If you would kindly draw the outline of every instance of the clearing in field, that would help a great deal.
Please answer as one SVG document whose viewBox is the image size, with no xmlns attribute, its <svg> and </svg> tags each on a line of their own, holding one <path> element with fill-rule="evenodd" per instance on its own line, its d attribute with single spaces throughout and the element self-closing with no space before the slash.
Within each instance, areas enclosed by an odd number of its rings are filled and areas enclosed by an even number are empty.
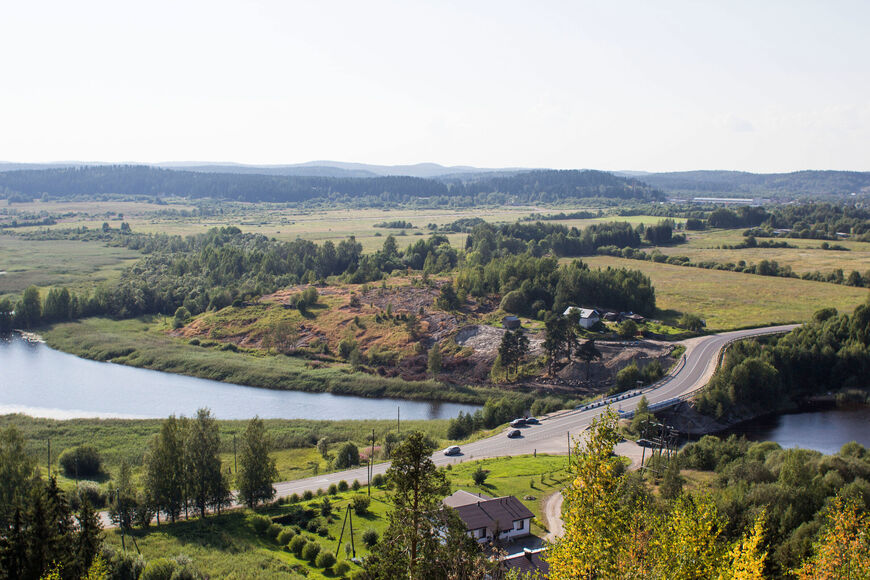
<svg viewBox="0 0 870 580">
<path fill-rule="evenodd" d="M 809 320 L 814 312 L 825 307 L 833 307 L 848 313 L 868 298 L 867 289 L 789 278 L 769 277 L 726 271 L 710 270 L 603 256 L 583 259 L 592 267 L 622 267 L 640 270 L 650 277 L 656 292 L 657 305 L 666 321 L 683 313 L 695 314 L 706 320 L 708 330 L 719 331 L 804 321 Z"/>
</svg>

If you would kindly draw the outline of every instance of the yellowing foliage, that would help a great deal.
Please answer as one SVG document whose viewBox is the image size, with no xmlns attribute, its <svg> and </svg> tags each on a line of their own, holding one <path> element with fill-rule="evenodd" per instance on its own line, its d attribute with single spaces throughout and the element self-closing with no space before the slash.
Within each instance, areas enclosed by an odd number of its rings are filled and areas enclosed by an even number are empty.
<svg viewBox="0 0 870 580">
<path fill-rule="evenodd" d="M 806 580 L 826 579 L 870 580 L 870 516 L 860 508 L 855 500 L 836 497 L 828 515 L 828 522 L 814 546 L 814 554 L 797 572 L 797 577 Z"/>
</svg>

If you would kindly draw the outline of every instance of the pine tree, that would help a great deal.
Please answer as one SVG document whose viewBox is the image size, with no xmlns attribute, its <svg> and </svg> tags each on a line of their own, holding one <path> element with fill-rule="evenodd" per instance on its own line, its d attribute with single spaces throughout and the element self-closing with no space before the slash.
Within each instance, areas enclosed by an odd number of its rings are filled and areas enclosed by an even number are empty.
<svg viewBox="0 0 870 580">
<path fill-rule="evenodd" d="M 271 500 L 274 496 L 276 491 L 272 484 L 278 477 L 275 459 L 269 457 L 271 442 L 266 432 L 264 422 L 256 416 L 249 421 L 241 440 L 240 462 L 237 481 L 240 499 L 252 509 L 260 502 Z"/>
</svg>

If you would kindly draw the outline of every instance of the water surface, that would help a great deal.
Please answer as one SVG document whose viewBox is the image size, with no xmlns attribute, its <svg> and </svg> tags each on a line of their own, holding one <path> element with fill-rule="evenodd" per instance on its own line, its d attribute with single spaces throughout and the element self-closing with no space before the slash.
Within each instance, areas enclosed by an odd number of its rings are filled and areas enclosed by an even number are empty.
<svg viewBox="0 0 870 580">
<path fill-rule="evenodd" d="M 351 419 L 395 419 L 398 411 L 402 419 L 430 419 L 455 417 L 460 411 L 473 412 L 478 406 L 447 403 L 378 399 L 320 393 L 269 390 L 85 359 L 51 349 L 43 344 L 26 342 L 18 338 L 0 341 L 0 414 L 23 413 L 33 416 L 56 418 L 90 417 L 161 418 L 173 414 L 191 416 L 201 407 L 209 407 L 219 419 L 246 419 L 257 415 L 262 418 Z"/>
</svg>

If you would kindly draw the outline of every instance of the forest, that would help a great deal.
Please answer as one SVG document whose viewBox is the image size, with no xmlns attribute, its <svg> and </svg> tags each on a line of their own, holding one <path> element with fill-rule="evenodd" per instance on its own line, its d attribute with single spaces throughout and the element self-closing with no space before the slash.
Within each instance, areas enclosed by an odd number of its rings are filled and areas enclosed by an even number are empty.
<svg viewBox="0 0 870 580">
<path fill-rule="evenodd" d="M 517 203 L 538 202 L 545 203 L 584 198 L 601 198 L 647 200 L 661 199 L 663 194 L 641 182 L 598 171 L 535 171 L 507 177 L 482 177 L 470 182 L 454 179 L 448 181 L 402 176 L 359 178 L 271 175 L 182 171 L 143 166 L 89 166 L 0 172 L 0 193 L 13 200 L 28 200 L 46 195 L 52 198 L 90 198 L 96 195 L 144 196 L 149 198 L 176 197 L 295 203 L 317 200 L 328 200 L 334 203 L 353 202 L 384 205 L 415 200 L 426 200 L 436 205 L 457 200 L 466 205 L 481 202 Z"/>
<path fill-rule="evenodd" d="M 842 197 L 855 193 L 866 192 L 870 185 L 870 172 L 832 171 L 801 171 L 789 173 L 769 174 L 758 174 L 734 171 L 689 171 L 681 172 L 644 174 L 637 177 L 653 186 L 672 192 L 704 196 L 737 196 L 790 197 L 823 196 Z"/>
</svg>

